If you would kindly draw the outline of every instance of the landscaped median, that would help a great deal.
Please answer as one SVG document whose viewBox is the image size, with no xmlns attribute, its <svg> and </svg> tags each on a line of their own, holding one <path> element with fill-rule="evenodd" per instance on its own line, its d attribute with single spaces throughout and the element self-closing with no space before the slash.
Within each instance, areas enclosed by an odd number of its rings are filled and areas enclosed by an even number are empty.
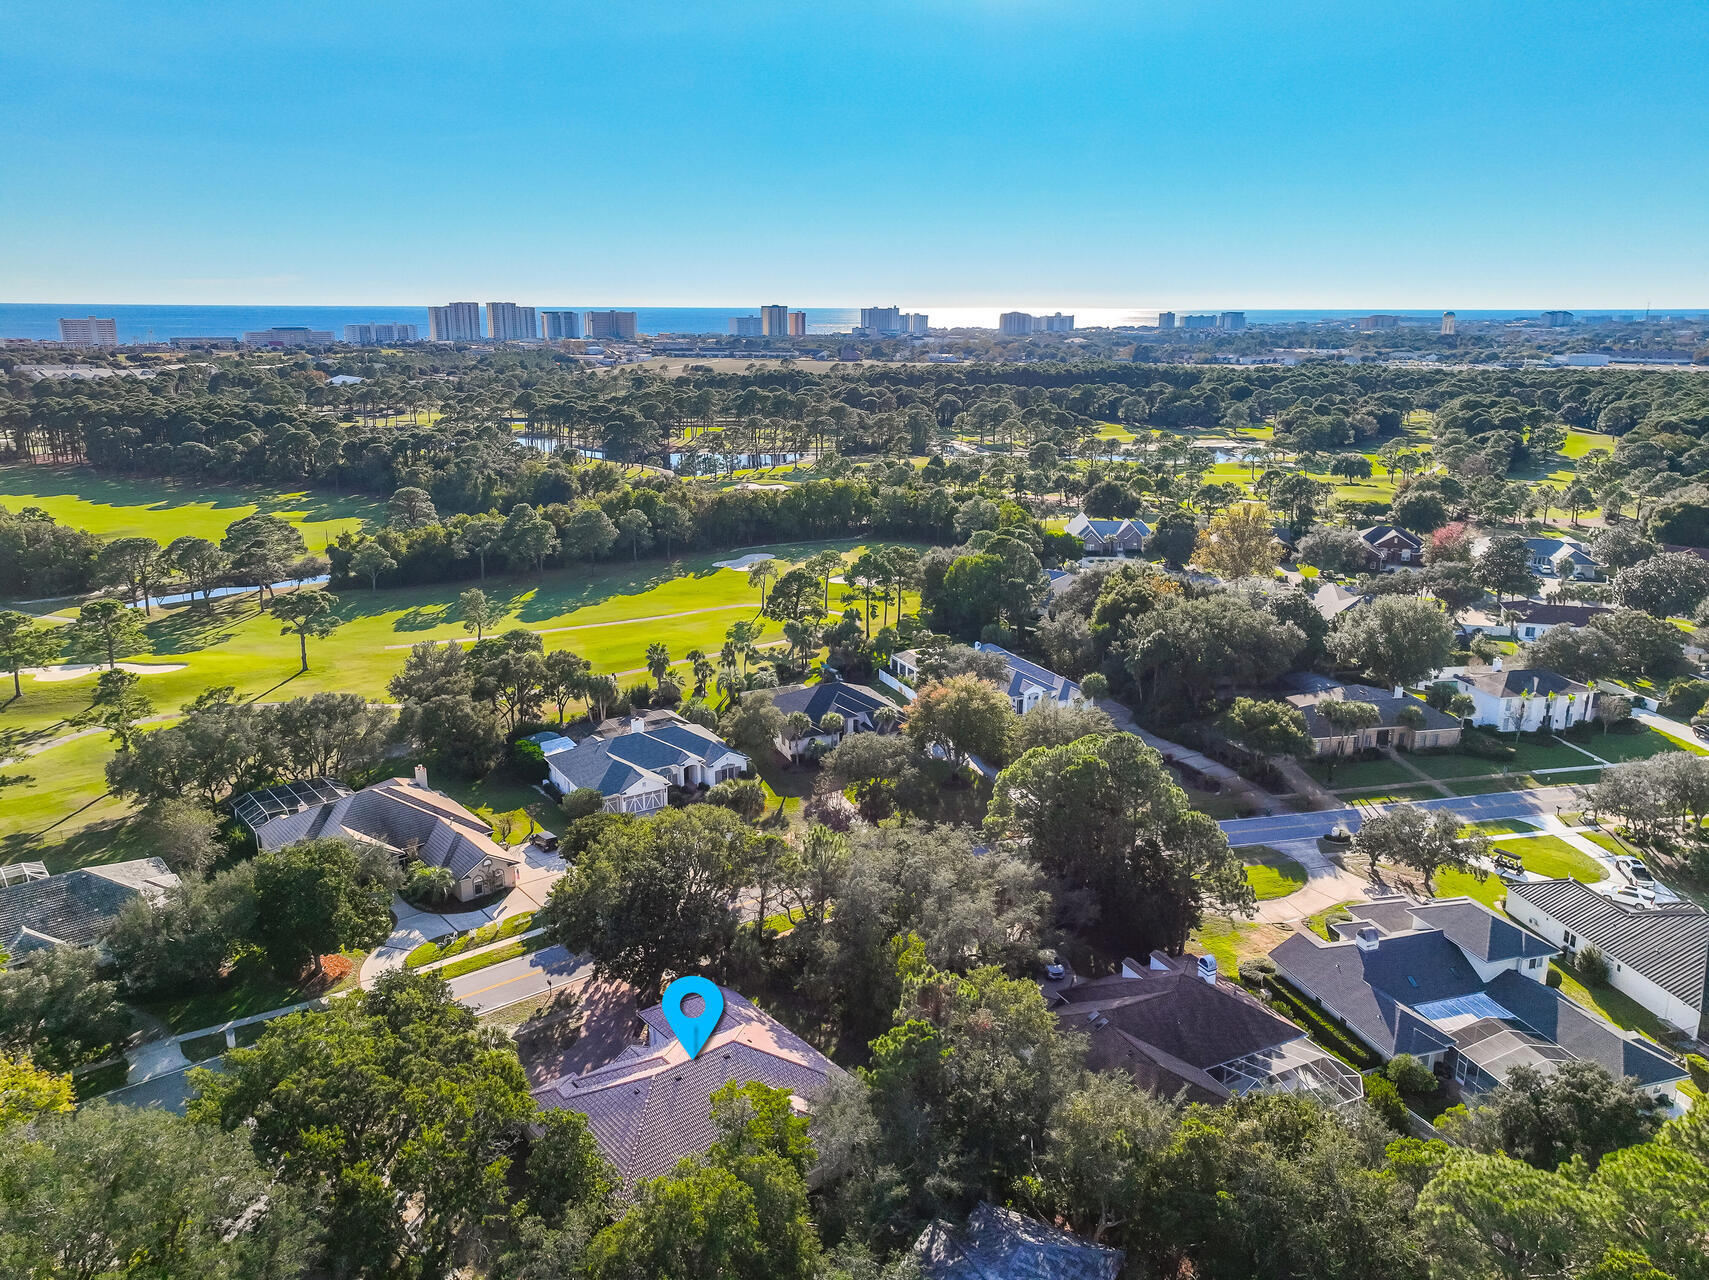
<svg viewBox="0 0 1709 1280">
<path fill-rule="evenodd" d="M 435 941 L 422 944 L 409 952 L 405 960 L 405 968 L 412 969 L 462 955 L 469 951 L 511 938 L 528 931 L 532 924 L 534 912 L 524 912 L 453 937 L 448 941 Z"/>
<path fill-rule="evenodd" d="M 406 968 L 430 972 L 448 981 L 463 975 L 521 956 L 550 945 L 550 939 L 541 931 L 531 929 L 534 913 L 521 913 L 504 921 L 484 926 L 443 944 L 426 943 L 412 951 L 406 959 Z"/>
</svg>

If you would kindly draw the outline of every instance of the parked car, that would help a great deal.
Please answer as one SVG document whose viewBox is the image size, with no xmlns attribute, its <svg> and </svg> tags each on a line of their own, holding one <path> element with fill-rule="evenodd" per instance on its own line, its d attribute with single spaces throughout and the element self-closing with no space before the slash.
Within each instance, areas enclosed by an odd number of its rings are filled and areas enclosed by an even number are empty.
<svg viewBox="0 0 1709 1280">
<path fill-rule="evenodd" d="M 1655 878 L 1642 860 L 1634 856 L 1623 855 L 1615 857 L 1614 866 L 1617 872 L 1633 886 L 1654 891 L 1655 885 Z"/>
<path fill-rule="evenodd" d="M 1694 735 L 1705 741 L 1709 741 L 1709 723 L 1693 723 L 1691 727 Z"/>
</svg>

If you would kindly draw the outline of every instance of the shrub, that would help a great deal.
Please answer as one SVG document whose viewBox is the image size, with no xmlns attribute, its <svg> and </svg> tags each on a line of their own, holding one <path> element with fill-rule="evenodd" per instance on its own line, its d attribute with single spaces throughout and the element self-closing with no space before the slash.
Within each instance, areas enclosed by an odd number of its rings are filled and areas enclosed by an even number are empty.
<svg viewBox="0 0 1709 1280">
<path fill-rule="evenodd" d="M 622 691 L 623 700 L 629 703 L 633 709 L 647 709 L 653 705 L 654 688 L 652 684 L 643 680 L 630 685 Z"/>
<path fill-rule="evenodd" d="M 1699 1054 L 1688 1054 L 1685 1058 L 1685 1062 L 1692 1081 L 1700 1090 L 1709 1091 L 1709 1060 Z"/>
<path fill-rule="evenodd" d="M 1238 966 L 1238 976 L 1243 985 L 1254 989 L 1263 987 L 1267 978 L 1273 977 L 1277 972 L 1274 962 L 1265 957 L 1241 961 Z"/>
<path fill-rule="evenodd" d="M 1398 1089 L 1385 1075 L 1372 1075 L 1365 1078 L 1365 1102 L 1393 1131 L 1404 1135 L 1410 1131 L 1407 1116 L 1407 1109 Z"/>
<path fill-rule="evenodd" d="M 512 747 L 513 762 L 517 773 L 522 779 L 529 781 L 538 781 L 547 777 L 549 772 L 541 746 L 537 743 L 527 739 L 519 739 Z"/>
<path fill-rule="evenodd" d="M 1681 677 L 1670 682 L 1662 709 L 1668 715 L 1679 717 L 1694 715 L 1702 710 L 1705 704 L 1709 702 L 1709 681 Z"/>
<path fill-rule="evenodd" d="M 1601 985 L 1607 982 L 1610 972 L 1610 965 L 1604 952 L 1592 943 L 1579 949 L 1573 960 L 1574 967 L 1581 979 L 1589 985 Z"/>
<path fill-rule="evenodd" d="M 662 709 L 675 709 L 682 700 L 682 689 L 680 683 L 668 675 L 658 685 L 652 697 L 652 706 Z"/>
<path fill-rule="evenodd" d="M 1385 1073 L 1388 1079 L 1402 1094 L 1427 1095 L 1435 1093 L 1438 1087 L 1438 1081 L 1432 1070 L 1414 1055 L 1402 1053 L 1398 1055 L 1389 1062 Z"/>
<path fill-rule="evenodd" d="M 1545 985 L 1552 989 L 1558 989 L 1562 986 L 1563 976 L 1559 969 L 1551 967 L 1546 974 Z"/>
<path fill-rule="evenodd" d="M 600 792 L 591 788 L 580 788 L 563 796 L 560 802 L 560 806 L 567 818 L 572 821 L 590 816 L 602 812 L 605 798 Z"/>
<path fill-rule="evenodd" d="M 714 786 L 707 794 L 708 802 L 726 807 L 750 821 L 757 820 L 764 812 L 767 801 L 763 784 L 757 780 L 729 779 Z"/>
<path fill-rule="evenodd" d="M 1469 728 L 1463 732 L 1460 745 L 1462 753 L 1479 758 L 1500 761 L 1510 761 L 1515 755 L 1514 747 L 1497 739 L 1491 735 L 1475 728 Z"/>
</svg>

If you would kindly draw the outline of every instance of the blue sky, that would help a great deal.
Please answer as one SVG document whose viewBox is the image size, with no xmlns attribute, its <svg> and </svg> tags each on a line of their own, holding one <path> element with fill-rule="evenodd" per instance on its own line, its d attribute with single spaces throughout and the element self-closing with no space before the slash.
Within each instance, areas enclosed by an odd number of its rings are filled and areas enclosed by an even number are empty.
<svg viewBox="0 0 1709 1280">
<path fill-rule="evenodd" d="M 463 298 L 695 305 L 783 299 L 792 304 L 1360 307 L 1709 306 L 1709 3 L 1221 3 L 1216 0 L 918 0 L 831 5 L 748 3 L 226 3 L 31 5 L 12 18 L 0 58 L 0 298 L 8 301 L 424 303 Z"/>
</svg>

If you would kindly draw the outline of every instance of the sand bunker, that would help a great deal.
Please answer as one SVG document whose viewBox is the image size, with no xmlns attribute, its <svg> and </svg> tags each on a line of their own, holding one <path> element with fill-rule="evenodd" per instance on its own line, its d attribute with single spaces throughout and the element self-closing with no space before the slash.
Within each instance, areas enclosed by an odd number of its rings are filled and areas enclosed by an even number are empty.
<svg viewBox="0 0 1709 1280">
<path fill-rule="evenodd" d="M 45 667 L 25 668 L 23 673 L 40 682 L 59 682 L 73 680 L 105 669 L 104 664 L 61 664 Z M 116 664 L 118 668 L 141 676 L 168 673 L 185 669 L 186 664 L 145 664 L 121 661 Z"/>
<path fill-rule="evenodd" d="M 758 552 L 747 554 L 737 558 L 724 561 L 714 562 L 714 567 L 730 569 L 744 572 L 757 562 L 776 558 L 768 553 Z"/>
</svg>

